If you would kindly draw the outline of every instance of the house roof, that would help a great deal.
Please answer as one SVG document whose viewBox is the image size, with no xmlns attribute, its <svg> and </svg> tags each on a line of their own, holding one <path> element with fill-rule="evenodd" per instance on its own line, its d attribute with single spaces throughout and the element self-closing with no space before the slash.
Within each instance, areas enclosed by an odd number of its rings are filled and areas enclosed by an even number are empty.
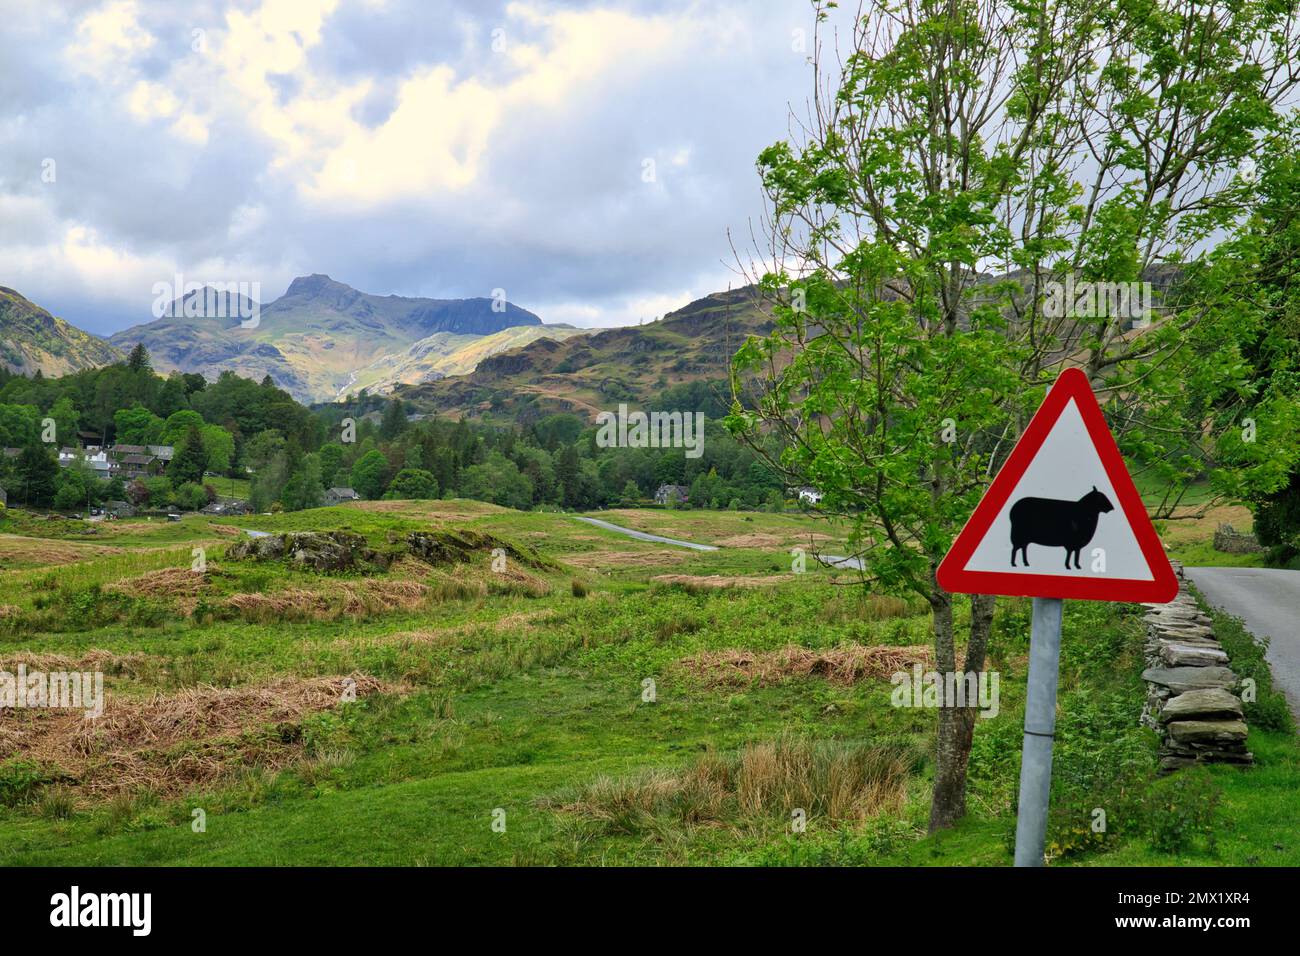
<svg viewBox="0 0 1300 956">
<path fill-rule="evenodd" d="M 337 497 L 351 497 L 360 498 L 359 494 L 354 489 L 345 487 L 332 487 L 327 490 L 327 494 L 333 495 Z"/>
</svg>

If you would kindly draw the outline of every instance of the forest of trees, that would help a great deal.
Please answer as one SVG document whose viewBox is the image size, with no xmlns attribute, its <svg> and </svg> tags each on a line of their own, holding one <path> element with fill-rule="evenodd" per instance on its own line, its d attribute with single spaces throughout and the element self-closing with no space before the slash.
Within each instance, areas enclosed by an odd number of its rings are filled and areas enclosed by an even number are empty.
<svg viewBox="0 0 1300 956">
<path fill-rule="evenodd" d="M 526 426 L 473 423 L 430 417 L 412 421 L 400 400 L 363 394 L 345 403 L 308 410 L 268 379 L 258 383 L 226 371 L 213 383 L 196 374 L 156 375 L 145 350 L 138 346 L 125 363 L 54 378 L 27 378 L 0 371 L 0 445 L 21 451 L 0 463 L 0 485 L 8 489 L 10 502 L 67 511 L 108 500 L 128 500 L 141 507 L 197 510 L 231 489 L 221 478 L 248 480 L 247 496 L 254 511 L 297 510 L 321 506 L 330 487 L 352 487 L 364 498 L 471 498 L 520 509 L 545 506 L 580 509 L 644 502 L 665 482 L 689 487 L 687 507 L 777 509 L 785 505 L 781 481 L 751 451 L 715 422 L 725 413 L 710 388 L 699 382 L 666 390 L 653 407 L 704 412 L 707 417 L 703 455 L 688 459 L 682 449 L 598 448 L 595 426 L 574 415 L 556 414 Z M 127 482 L 98 480 L 86 466 L 58 467 L 57 448 L 76 445 L 79 432 L 92 444 L 172 445 L 176 453 L 162 476 Z M 53 436 L 42 425 L 53 419 Z"/>
</svg>

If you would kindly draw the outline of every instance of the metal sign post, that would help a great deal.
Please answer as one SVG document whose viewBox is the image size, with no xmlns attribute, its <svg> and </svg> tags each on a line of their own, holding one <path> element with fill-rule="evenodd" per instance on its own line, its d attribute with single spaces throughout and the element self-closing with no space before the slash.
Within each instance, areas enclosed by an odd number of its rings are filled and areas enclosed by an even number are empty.
<svg viewBox="0 0 1300 956">
<path fill-rule="evenodd" d="M 1062 611 L 1063 601 L 1058 598 L 1033 598 L 1030 657 L 1024 727 L 1015 850 L 1015 867 L 1042 867 L 1048 815 L 1058 678 Z"/>
</svg>

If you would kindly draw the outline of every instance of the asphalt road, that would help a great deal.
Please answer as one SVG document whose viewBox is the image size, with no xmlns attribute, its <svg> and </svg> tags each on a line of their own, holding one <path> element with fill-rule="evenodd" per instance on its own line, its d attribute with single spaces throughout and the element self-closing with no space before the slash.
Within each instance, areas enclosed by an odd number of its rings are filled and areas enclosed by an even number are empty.
<svg viewBox="0 0 1300 956">
<path fill-rule="evenodd" d="M 1253 568 L 1187 567 L 1185 572 L 1209 603 L 1240 619 L 1253 634 L 1270 640 L 1267 656 L 1276 684 L 1287 696 L 1292 712 L 1300 718 L 1300 571 Z"/>
<path fill-rule="evenodd" d="M 586 522 L 608 530 L 623 534 L 638 540 L 660 543 L 702 551 L 714 551 L 719 549 L 715 546 L 670 538 L 623 527 L 603 520 L 582 516 L 574 516 L 578 520 Z"/>
</svg>

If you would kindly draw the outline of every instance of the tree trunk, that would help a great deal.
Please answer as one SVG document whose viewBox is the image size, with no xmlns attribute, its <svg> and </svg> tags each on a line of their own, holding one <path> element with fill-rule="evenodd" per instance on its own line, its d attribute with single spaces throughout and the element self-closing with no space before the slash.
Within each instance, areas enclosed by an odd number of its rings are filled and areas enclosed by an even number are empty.
<svg viewBox="0 0 1300 956">
<path fill-rule="evenodd" d="M 975 707 L 940 706 L 938 717 L 935 777 L 929 826 L 929 833 L 951 827 L 966 814 L 967 771 L 977 713 Z M 995 599 L 992 595 L 973 595 L 970 634 L 963 672 L 977 672 L 983 669 L 991 628 Z M 934 627 L 937 668 L 943 674 L 956 672 L 956 657 L 953 636 L 951 595 L 944 593 L 944 600 L 934 604 Z"/>
<path fill-rule="evenodd" d="M 967 768 L 973 735 L 975 715 L 975 709 L 943 706 L 939 710 L 935 777 L 929 826 L 929 833 L 951 827 L 966 814 L 966 784 Z"/>
</svg>

